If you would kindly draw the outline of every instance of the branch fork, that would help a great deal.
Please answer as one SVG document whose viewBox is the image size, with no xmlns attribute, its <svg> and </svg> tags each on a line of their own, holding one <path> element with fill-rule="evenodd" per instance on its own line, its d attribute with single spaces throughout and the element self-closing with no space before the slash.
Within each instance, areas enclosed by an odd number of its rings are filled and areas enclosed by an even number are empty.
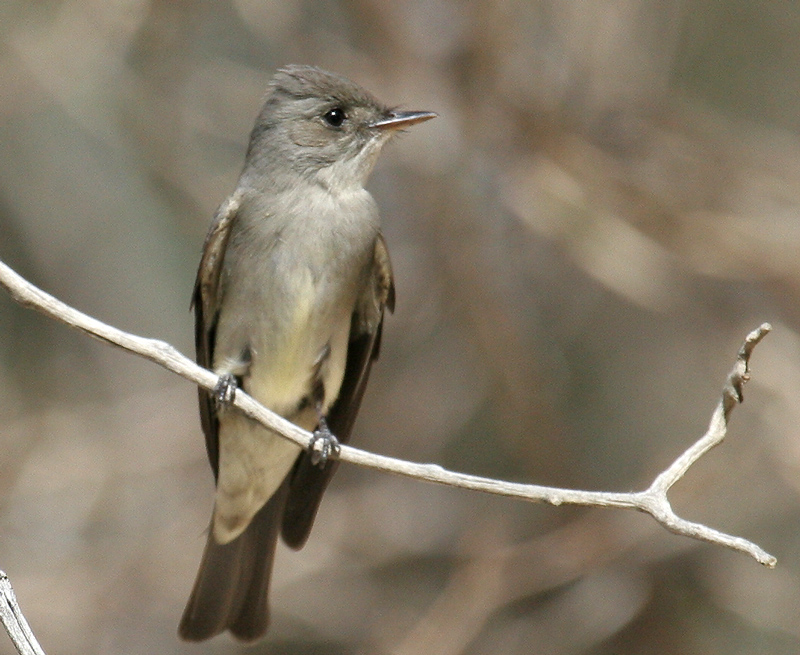
<svg viewBox="0 0 800 655">
<path fill-rule="evenodd" d="M 738 354 L 733 368 L 725 382 L 719 402 L 712 415 L 707 432 L 684 452 L 643 491 L 630 493 L 583 491 L 509 482 L 449 471 L 436 464 L 421 464 L 370 453 L 342 443 L 337 459 L 347 462 L 424 481 L 558 506 L 565 504 L 633 509 L 649 514 L 660 524 L 671 532 L 746 553 L 765 566 L 772 568 L 776 565 L 776 558 L 752 542 L 679 517 L 673 510 L 666 494 L 697 460 L 725 438 L 730 412 L 743 400 L 742 390 L 749 377 L 749 361 L 753 349 L 772 328 L 767 322 L 748 334 Z M 200 367 L 168 343 L 127 333 L 99 321 L 67 305 L 28 282 L 0 261 L 0 283 L 16 301 L 79 330 L 93 337 L 143 357 L 212 392 L 220 382 L 220 378 L 210 371 Z M 240 411 L 303 448 L 308 448 L 314 441 L 313 435 L 267 409 L 239 388 L 232 402 Z"/>
</svg>

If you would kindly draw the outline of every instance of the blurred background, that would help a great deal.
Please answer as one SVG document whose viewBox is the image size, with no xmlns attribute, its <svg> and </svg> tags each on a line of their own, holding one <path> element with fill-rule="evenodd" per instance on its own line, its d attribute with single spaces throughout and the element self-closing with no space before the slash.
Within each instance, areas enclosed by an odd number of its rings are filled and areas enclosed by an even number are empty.
<svg viewBox="0 0 800 655">
<path fill-rule="evenodd" d="M 776 329 L 755 352 L 744 406 L 735 411 L 728 440 L 694 467 L 670 496 L 681 515 L 756 541 L 780 560 L 774 572 L 741 555 L 667 533 L 646 516 L 618 511 L 543 507 L 405 480 L 344 465 L 328 493 L 309 543 L 301 553 L 279 550 L 272 593 L 273 625 L 267 639 L 247 652 L 416 655 L 545 654 L 797 653 L 800 648 L 800 156 L 800 4 L 775 0 L 588 0 L 574 4 L 557 0 L 228 0 L 4 0 L 0 5 L 0 258 L 48 292 L 107 323 L 193 351 L 189 301 L 201 245 L 212 214 L 236 183 L 249 133 L 273 70 L 286 63 L 315 64 L 347 75 L 386 102 L 440 113 L 387 148 L 368 186 L 379 204 L 395 269 L 398 300 L 353 438 L 356 446 L 487 476 L 577 488 L 624 491 L 642 489 L 703 432 L 746 332 L 768 319 Z M 213 494 L 192 385 L 146 362 L 91 340 L 0 296 L 0 560 L 44 649 L 50 654 L 238 653 L 246 650 L 225 636 L 197 646 L 179 643 L 175 630 L 198 566 Z M 2 636 L 0 653 L 14 652 Z"/>
</svg>

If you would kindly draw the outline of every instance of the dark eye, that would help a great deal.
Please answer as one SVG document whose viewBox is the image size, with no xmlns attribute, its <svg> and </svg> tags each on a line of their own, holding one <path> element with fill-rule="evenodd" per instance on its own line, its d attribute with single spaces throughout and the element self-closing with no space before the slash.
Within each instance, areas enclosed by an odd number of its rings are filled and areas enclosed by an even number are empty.
<svg viewBox="0 0 800 655">
<path fill-rule="evenodd" d="M 341 126 L 346 119 L 347 116 L 343 108 L 339 107 L 334 107 L 326 112 L 323 116 L 323 120 L 329 125 L 337 128 Z"/>
</svg>

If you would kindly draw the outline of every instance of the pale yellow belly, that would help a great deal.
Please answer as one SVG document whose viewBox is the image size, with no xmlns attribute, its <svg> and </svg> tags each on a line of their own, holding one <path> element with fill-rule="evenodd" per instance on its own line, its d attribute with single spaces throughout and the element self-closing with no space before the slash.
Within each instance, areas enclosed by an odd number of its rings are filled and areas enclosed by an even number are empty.
<svg viewBox="0 0 800 655">
<path fill-rule="evenodd" d="M 245 390 L 262 404 L 307 430 L 313 430 L 317 425 L 320 411 L 325 414 L 338 395 L 345 369 L 350 322 L 349 302 L 326 308 L 320 315 L 320 303 L 316 297 L 317 290 L 309 277 L 299 289 L 288 326 L 284 326 L 280 336 L 268 335 L 263 340 L 253 339 L 252 361 L 244 380 Z M 300 451 L 298 446 L 261 426 L 233 409 L 228 409 L 219 418 L 219 469 L 213 526 L 214 537 L 221 545 L 230 542 L 244 531 L 254 516 L 275 492 L 291 469 Z M 317 368 L 324 385 L 325 397 L 320 408 L 308 405 L 298 412 L 298 405 L 310 394 Z M 326 345 L 331 350 L 320 366 L 320 353 L 326 351 Z"/>
</svg>

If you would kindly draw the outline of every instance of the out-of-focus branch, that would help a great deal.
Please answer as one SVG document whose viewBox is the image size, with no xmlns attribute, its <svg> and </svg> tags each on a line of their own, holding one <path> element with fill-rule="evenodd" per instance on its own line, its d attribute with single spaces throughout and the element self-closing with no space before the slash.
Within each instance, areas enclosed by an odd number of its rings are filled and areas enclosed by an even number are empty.
<svg viewBox="0 0 800 655">
<path fill-rule="evenodd" d="M 754 346 L 770 331 L 771 326 L 765 323 L 748 335 L 739 353 L 735 364 L 725 383 L 720 401 L 712 416 L 708 431 L 688 449 L 644 491 L 629 493 L 583 491 L 509 482 L 452 472 L 433 464 L 419 464 L 366 452 L 346 445 L 342 445 L 339 460 L 430 482 L 555 505 L 566 504 L 633 509 L 648 513 L 659 523 L 672 532 L 726 547 L 748 554 L 770 568 L 775 566 L 777 559 L 752 542 L 681 518 L 674 513 L 667 496 L 669 490 L 703 454 L 722 441 L 725 436 L 730 412 L 742 399 L 742 387 L 749 378 L 749 359 Z M 130 334 L 109 326 L 70 307 L 26 281 L 0 261 L 0 285 L 7 289 L 15 300 L 101 340 L 144 357 L 211 391 L 218 382 L 218 376 L 198 366 L 167 343 Z M 311 443 L 312 435 L 262 406 L 241 390 L 236 390 L 233 404 L 248 416 L 304 448 Z"/>
<path fill-rule="evenodd" d="M 11 584 L 6 574 L 0 570 L 0 619 L 20 655 L 45 655 L 29 626 L 18 604 Z"/>
</svg>

